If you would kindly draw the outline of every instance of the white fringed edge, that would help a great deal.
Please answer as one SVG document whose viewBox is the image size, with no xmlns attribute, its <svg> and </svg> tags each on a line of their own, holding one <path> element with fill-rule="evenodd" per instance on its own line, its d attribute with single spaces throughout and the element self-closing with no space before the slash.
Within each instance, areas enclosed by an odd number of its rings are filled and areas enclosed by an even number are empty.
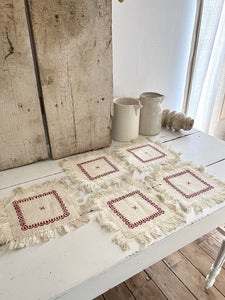
<svg viewBox="0 0 225 300">
<path fill-rule="evenodd" d="M 212 207 L 216 205 L 225 201 L 225 182 L 218 179 L 213 175 L 207 172 L 202 165 L 198 166 L 192 161 L 183 161 L 176 166 L 178 170 L 185 168 L 189 169 L 194 172 L 197 171 L 205 177 L 210 179 L 212 185 L 216 185 L 221 187 L 221 192 L 216 191 L 216 188 L 210 191 L 213 191 L 213 195 L 211 194 L 207 197 L 198 197 L 196 202 L 194 197 L 186 200 L 182 195 L 178 196 L 178 194 L 170 189 L 166 188 L 164 184 L 159 184 L 159 178 L 163 183 L 163 177 L 168 176 L 168 173 L 174 171 L 174 166 L 169 166 L 169 165 L 165 167 L 161 170 L 156 170 L 152 173 L 146 176 L 145 179 L 148 183 L 154 184 L 154 188 L 165 196 L 171 200 L 171 205 L 177 206 L 177 203 L 185 213 L 189 212 L 191 208 L 195 208 L 194 209 L 196 213 L 200 213 L 207 207 Z"/>
<path fill-rule="evenodd" d="M 10 239 L 11 238 L 11 232 L 9 224 L 5 224 L 5 226 L 0 225 L 0 250 L 6 250 L 4 251 L 18 249 L 30 246 L 40 243 L 49 241 L 50 239 L 55 238 L 58 234 L 63 235 L 74 230 L 74 228 L 78 228 L 82 226 L 87 223 L 89 219 L 85 217 L 80 217 L 80 218 L 74 221 L 72 221 L 65 225 L 59 227 L 53 230 L 48 230 L 48 231 L 33 235 L 29 237 L 26 237 L 14 240 Z"/>
<path fill-rule="evenodd" d="M 22 198 L 25 192 L 33 193 L 37 193 L 37 189 L 40 187 L 43 191 L 44 187 L 45 189 L 52 188 L 52 185 L 62 185 L 66 189 L 64 193 L 73 193 L 69 185 L 66 181 L 66 177 L 59 180 L 49 181 L 42 184 L 33 185 L 28 188 L 16 187 L 12 192 L 13 194 L 0 200 L 0 250 L 12 250 L 34 245 L 42 242 L 46 242 L 55 237 L 57 234 L 62 235 L 74 230 L 74 228 L 78 228 L 89 222 L 88 216 L 86 215 L 87 211 L 85 206 L 80 206 L 73 201 L 72 196 L 68 197 L 70 198 L 71 205 L 73 205 L 79 217 L 78 219 L 72 220 L 65 224 L 58 227 L 54 229 L 47 230 L 39 233 L 32 233 L 32 235 L 28 237 L 14 237 L 12 233 L 5 207 L 13 201 L 15 197 L 18 198 Z"/>
<path fill-rule="evenodd" d="M 105 213 L 101 211 L 96 218 L 100 225 L 108 231 L 117 231 L 112 240 L 112 241 L 121 247 L 122 250 L 130 250 L 130 243 L 135 241 L 142 245 L 147 245 L 152 243 L 156 239 L 165 236 L 178 229 L 180 225 L 185 223 L 185 218 L 181 216 L 177 215 L 170 218 L 165 222 L 162 223 L 158 221 L 153 221 L 156 223 L 152 229 L 146 229 L 137 233 L 137 234 L 130 237 L 128 233 L 128 237 L 111 221 L 109 216 Z"/>
<path fill-rule="evenodd" d="M 185 223 L 186 219 L 186 215 L 180 209 L 176 209 L 174 205 L 171 206 L 166 204 L 165 198 L 143 182 L 138 180 L 136 181 L 131 181 L 130 184 L 135 188 L 143 188 L 149 192 L 152 192 L 158 198 L 159 202 L 162 202 L 168 209 L 176 211 L 176 215 L 171 216 L 168 220 L 163 222 L 156 219 L 153 220 L 155 224 L 153 228 L 146 229 L 146 224 L 140 232 L 133 234 L 131 229 L 128 229 L 125 233 L 121 230 L 119 225 L 119 221 L 115 222 L 114 223 L 108 212 L 103 210 L 101 202 L 102 197 L 106 197 L 111 196 L 115 197 L 115 189 L 110 189 L 106 191 L 102 191 L 98 193 L 96 193 L 89 197 L 87 204 L 88 207 L 85 209 L 90 209 L 95 211 L 99 211 L 98 216 L 97 214 L 96 219 L 100 224 L 100 225 L 108 231 L 112 231 L 116 232 L 116 233 L 113 239 L 113 242 L 120 246 L 122 250 L 126 250 L 130 249 L 130 242 L 135 241 L 142 245 L 150 244 L 155 239 L 166 235 L 177 229 L 178 226 Z"/>
<path fill-rule="evenodd" d="M 136 169 L 140 172 L 147 170 L 152 171 L 156 169 L 164 169 L 164 167 L 168 165 L 170 166 L 175 164 L 180 161 L 180 157 L 182 153 L 174 151 L 171 147 L 167 146 L 159 141 L 152 140 L 151 138 L 145 137 L 147 138 L 138 139 L 134 140 L 127 144 L 116 146 L 113 155 L 119 159 L 129 170 L 129 171 L 133 173 Z M 120 150 L 124 150 L 130 147 L 141 145 L 148 142 L 152 142 L 151 143 L 159 146 L 166 151 L 175 157 L 164 161 L 157 161 L 153 163 L 144 165 L 140 163 L 139 167 L 135 165 L 128 161 L 127 157 L 131 155 L 127 154 L 125 153 L 127 152 L 123 152 Z"/>
<path fill-rule="evenodd" d="M 105 177 L 107 178 L 102 177 L 101 179 L 95 180 L 92 182 L 87 179 L 80 177 L 79 176 L 76 171 L 73 167 L 72 164 L 76 164 L 80 162 L 82 160 L 87 160 L 93 158 L 93 153 L 98 153 L 98 155 L 105 154 L 112 158 L 114 160 L 119 164 L 120 162 L 114 155 L 105 149 L 101 149 L 103 150 L 91 151 L 86 153 L 82 153 L 82 154 L 76 157 L 73 157 L 65 159 L 59 163 L 61 167 L 65 170 L 69 178 L 73 184 L 76 184 L 76 187 L 80 190 L 87 192 L 95 192 L 102 188 L 105 189 L 110 188 L 112 185 L 118 188 L 120 187 L 124 180 L 129 182 L 130 178 L 133 173 L 134 170 L 129 168 L 127 169 L 122 168 L 121 173 L 123 174 L 116 173 L 112 173 L 115 174 L 111 177 Z M 115 178 L 112 177 L 115 175 Z"/>
</svg>

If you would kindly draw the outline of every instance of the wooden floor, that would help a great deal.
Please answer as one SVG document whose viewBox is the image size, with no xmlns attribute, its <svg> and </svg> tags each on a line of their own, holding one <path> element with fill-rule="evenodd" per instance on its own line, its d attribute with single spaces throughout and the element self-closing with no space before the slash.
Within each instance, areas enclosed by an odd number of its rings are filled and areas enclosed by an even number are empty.
<svg viewBox="0 0 225 300">
<path fill-rule="evenodd" d="M 217 278 L 214 286 L 206 291 L 204 289 L 205 278 L 218 252 L 223 236 L 216 230 L 215 230 L 188 245 L 157 263 L 153 265 L 126 281 L 96 298 L 95 300 L 127 300 L 132 299 L 143 300 L 154 299 L 152 300 L 165 299 L 179 300 L 204 299 L 210 299 L 214 300 L 221 299 L 225 299 L 225 263 Z"/>
</svg>

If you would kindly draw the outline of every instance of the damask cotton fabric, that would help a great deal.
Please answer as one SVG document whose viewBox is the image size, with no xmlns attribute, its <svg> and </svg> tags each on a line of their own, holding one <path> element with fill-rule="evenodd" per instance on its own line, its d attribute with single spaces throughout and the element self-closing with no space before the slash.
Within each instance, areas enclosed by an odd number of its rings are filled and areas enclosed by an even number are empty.
<svg viewBox="0 0 225 300">
<path fill-rule="evenodd" d="M 137 169 L 140 171 L 147 170 L 153 171 L 156 169 L 162 168 L 169 164 L 177 163 L 180 159 L 180 153 L 177 153 L 168 147 L 161 143 L 156 141 L 152 141 L 149 137 L 144 139 L 137 140 L 132 143 L 119 146 L 115 148 L 115 154 L 121 159 L 121 163 L 125 164 L 131 171 Z"/>
<path fill-rule="evenodd" d="M 174 210 L 167 206 L 164 197 L 142 182 L 137 181 L 130 184 L 125 183 L 118 189 L 112 189 L 95 194 L 89 199 L 88 204 L 91 209 L 99 211 L 97 219 L 100 224 L 108 230 L 117 232 L 114 237 L 113 241 L 117 243 L 123 250 L 129 249 L 130 245 L 129 244 L 134 240 L 144 245 L 150 242 L 155 238 L 168 234 L 179 227 L 178 226 L 185 222 L 185 218 L 183 212 L 178 210 Z"/>
<path fill-rule="evenodd" d="M 176 207 L 178 205 L 187 213 L 192 207 L 197 214 L 203 210 L 208 207 L 212 207 L 224 201 L 225 201 L 225 184 L 214 176 L 206 172 L 203 166 L 197 167 L 193 162 L 181 162 L 175 166 L 168 167 L 164 172 L 157 171 L 150 175 L 147 179 L 151 178 L 150 181 L 154 183 L 155 189 L 167 199 L 167 203 Z"/>
<path fill-rule="evenodd" d="M 115 185 L 119 186 L 121 183 L 129 174 L 128 170 L 122 166 L 122 164 L 111 154 L 105 150 L 96 150 L 98 151 L 93 151 L 66 159 L 60 163 L 61 167 L 65 170 L 73 183 L 78 183 L 77 187 L 82 190 L 82 189 L 88 192 L 95 191 L 101 188 L 106 188 Z"/>
<path fill-rule="evenodd" d="M 64 180 L 48 182 L 46 182 L 40 185 L 31 186 L 30 188 L 24 189 L 20 187 L 14 190 L 12 196 L 5 198 L 0 201 L 0 246 L 4 249 L 13 249 L 20 248 L 49 240 L 57 234 L 64 234 L 87 223 L 89 219 L 86 215 L 83 215 L 82 207 L 78 205 L 72 195 L 72 192 L 70 188 Z"/>
<path fill-rule="evenodd" d="M 59 234 L 64 234 L 79 226 L 83 225 L 89 221 L 88 215 L 94 217 L 97 212 L 96 218 L 102 227 L 115 231 L 114 240 L 123 250 L 129 249 L 131 242 L 135 241 L 144 245 L 152 243 L 155 239 L 166 236 L 187 223 L 187 217 L 191 209 L 197 215 L 209 207 L 213 207 L 225 200 L 225 184 L 206 172 L 203 167 L 198 167 L 190 162 L 181 162 L 180 154 L 160 143 L 145 138 L 132 143 L 117 147 L 111 152 L 104 150 L 93 151 L 65 159 L 61 163 L 67 176 L 58 181 L 47 182 L 24 189 L 20 187 L 14 190 L 11 196 L 0 200 L 0 247 L 4 249 L 15 249 L 46 241 Z"/>
</svg>

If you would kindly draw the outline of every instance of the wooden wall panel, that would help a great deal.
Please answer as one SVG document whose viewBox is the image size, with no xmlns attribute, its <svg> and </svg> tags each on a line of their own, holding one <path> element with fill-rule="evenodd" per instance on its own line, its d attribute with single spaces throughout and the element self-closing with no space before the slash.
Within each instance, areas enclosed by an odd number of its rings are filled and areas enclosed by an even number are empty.
<svg viewBox="0 0 225 300">
<path fill-rule="evenodd" d="M 29 0 L 29 5 L 39 68 L 51 148 L 53 158 L 65 157 L 72 154 L 110 145 L 110 109 L 112 101 L 112 44 L 111 21 L 111 0 L 37 0 Z"/>
<path fill-rule="evenodd" d="M 0 98 L 0 170 L 14 167 L 40 160 L 48 157 L 45 137 L 42 120 L 36 82 L 29 38 L 25 13 L 24 0 L 1 0 L 0 5 Z"/>
</svg>

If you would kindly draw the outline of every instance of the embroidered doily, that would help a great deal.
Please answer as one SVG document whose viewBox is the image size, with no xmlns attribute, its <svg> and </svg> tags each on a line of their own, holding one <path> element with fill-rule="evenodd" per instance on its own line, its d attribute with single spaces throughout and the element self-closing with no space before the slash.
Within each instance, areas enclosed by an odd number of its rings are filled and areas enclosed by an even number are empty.
<svg viewBox="0 0 225 300">
<path fill-rule="evenodd" d="M 180 160 L 180 153 L 177 153 L 163 144 L 157 141 L 152 141 L 148 138 L 143 139 L 135 141 L 132 143 L 115 147 L 115 153 L 121 160 L 124 163 L 128 166 L 130 170 L 138 169 L 140 171 L 147 169 L 153 171 L 157 168 L 165 167 L 169 164 L 173 164 Z"/>
<path fill-rule="evenodd" d="M 100 188 L 106 188 L 113 184 L 119 186 L 123 180 L 129 175 L 127 170 L 109 153 L 105 150 L 98 150 L 90 152 L 77 156 L 63 160 L 60 165 L 67 173 L 70 179 L 74 183 L 78 183 L 77 187 L 85 190 L 89 192 L 98 190 Z"/>
<path fill-rule="evenodd" d="M 56 233 L 63 234 L 71 231 L 72 227 L 79 227 L 88 221 L 87 215 L 82 216 L 82 208 L 75 204 L 73 197 L 70 193 L 70 189 L 63 179 L 59 181 L 47 182 L 40 185 L 32 186 L 30 188 L 26 189 L 19 188 L 15 189 L 12 196 L 5 198 L 0 201 L 0 246 L 5 249 L 11 249 L 20 248 L 37 243 L 47 241 L 56 235 Z"/>
<path fill-rule="evenodd" d="M 179 204 L 182 209 L 187 212 L 192 206 L 197 213 L 203 211 L 207 207 L 211 207 L 218 203 L 225 201 L 225 184 L 221 181 L 205 171 L 203 167 L 199 167 L 195 166 L 192 162 L 183 162 L 178 165 L 172 167 L 163 172 L 156 171 L 152 174 L 149 174 L 150 182 L 155 182 L 155 189 L 167 198 L 167 200 L 175 205 Z"/>
<path fill-rule="evenodd" d="M 181 210 L 173 210 L 163 202 L 165 199 L 148 186 L 140 182 L 133 182 L 133 184 L 125 184 L 120 187 L 120 189 L 112 189 L 99 193 L 95 194 L 89 198 L 88 204 L 91 209 L 99 211 L 97 218 L 98 222 L 109 230 L 118 231 L 113 240 L 124 250 L 129 249 L 129 242 L 135 240 L 142 244 L 150 243 L 152 239 L 165 235 L 174 230 L 186 220 Z"/>
</svg>

